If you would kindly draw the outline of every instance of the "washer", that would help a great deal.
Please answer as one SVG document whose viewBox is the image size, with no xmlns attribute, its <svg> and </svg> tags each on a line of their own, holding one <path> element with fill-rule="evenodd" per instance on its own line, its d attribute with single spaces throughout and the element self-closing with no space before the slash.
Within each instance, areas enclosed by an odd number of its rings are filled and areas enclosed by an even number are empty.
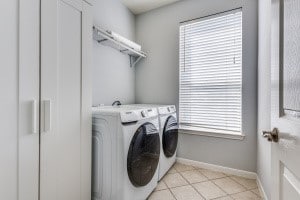
<svg viewBox="0 0 300 200">
<path fill-rule="evenodd" d="M 143 200 L 147 198 L 157 185 L 158 167 L 160 152 L 160 146 L 159 127 L 158 114 L 156 109 L 134 108 L 120 106 L 114 107 L 106 107 L 102 106 L 93 108 L 93 166 L 92 172 L 93 172 L 92 200 Z"/>
<path fill-rule="evenodd" d="M 151 109 L 156 108 L 158 112 L 159 116 L 161 149 L 159 164 L 158 179 L 159 180 L 163 177 L 175 162 L 176 161 L 176 157 L 178 138 L 178 125 L 177 120 L 176 109 L 175 105 L 161 105 L 141 104 L 133 104 L 127 106 L 138 107 L 142 107 Z"/>
</svg>

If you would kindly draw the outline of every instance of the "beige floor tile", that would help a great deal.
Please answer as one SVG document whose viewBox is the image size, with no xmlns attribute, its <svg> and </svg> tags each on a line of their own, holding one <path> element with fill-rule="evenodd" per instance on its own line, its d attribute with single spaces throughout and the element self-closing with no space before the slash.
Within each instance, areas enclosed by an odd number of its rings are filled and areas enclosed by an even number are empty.
<svg viewBox="0 0 300 200">
<path fill-rule="evenodd" d="M 234 199 L 229 196 L 224 196 L 226 197 L 222 197 L 214 199 L 212 200 L 232 200 Z"/>
<path fill-rule="evenodd" d="M 210 181 L 206 181 L 208 182 L 204 182 L 193 184 L 193 185 L 200 194 L 207 199 L 211 199 L 220 197 L 228 195 L 219 188 L 212 182 Z"/>
<path fill-rule="evenodd" d="M 261 194 L 258 188 L 252 190 L 250 190 L 256 194 L 256 195 L 261 196 Z"/>
<path fill-rule="evenodd" d="M 188 185 L 187 186 L 183 186 L 170 189 L 171 191 L 174 195 L 177 200 L 204 200 L 201 196 L 192 186 Z"/>
<path fill-rule="evenodd" d="M 167 174 L 163 179 L 164 183 L 170 188 L 175 187 L 186 185 L 188 185 L 188 183 L 179 173 L 176 173 L 172 174 Z"/>
<path fill-rule="evenodd" d="M 249 179 L 241 177 L 236 176 L 232 176 L 229 178 L 231 178 L 243 186 L 248 189 L 248 190 L 257 188 L 257 186 L 258 188 L 257 183 L 255 179 Z"/>
<path fill-rule="evenodd" d="M 173 167 L 170 168 L 167 173 L 169 174 L 173 173 L 177 173 L 176 169 L 175 168 L 173 164 Z"/>
<path fill-rule="evenodd" d="M 247 192 L 244 192 L 236 194 L 231 195 L 232 198 L 238 200 L 260 200 L 261 198 L 254 193 L 250 191 L 245 191 Z"/>
<path fill-rule="evenodd" d="M 162 190 L 153 192 L 149 197 L 148 200 L 176 200 L 170 191 L 168 189 L 166 190 Z"/>
<path fill-rule="evenodd" d="M 196 169 L 192 166 L 179 163 L 175 163 L 175 165 L 174 166 L 177 172 L 181 172 L 191 170 L 192 170 Z"/>
<path fill-rule="evenodd" d="M 167 185 L 161 180 L 158 184 L 156 188 L 155 189 L 156 191 L 161 190 L 167 189 Z"/>
<path fill-rule="evenodd" d="M 158 184 L 154 192 L 150 195 L 149 200 L 202 200 L 206 199 L 221 200 L 231 200 L 235 199 L 240 200 L 258 200 L 262 199 L 255 180 L 253 179 L 248 179 L 241 177 L 229 175 L 219 172 L 206 169 L 201 169 L 192 166 L 176 163 L 168 172 Z"/>
<path fill-rule="evenodd" d="M 196 170 L 190 170 L 192 171 L 187 171 L 181 172 L 181 174 L 189 183 L 193 183 L 202 182 L 208 180 L 200 171 Z"/>
<path fill-rule="evenodd" d="M 227 175 L 223 173 L 215 171 L 204 169 L 200 169 L 200 172 L 204 175 L 209 179 L 211 180 L 214 179 L 226 177 Z"/>
<path fill-rule="evenodd" d="M 242 192 L 246 190 L 243 186 L 234 181 L 228 177 L 224 178 L 213 180 L 213 182 L 226 192 L 226 193 L 231 194 Z"/>
</svg>

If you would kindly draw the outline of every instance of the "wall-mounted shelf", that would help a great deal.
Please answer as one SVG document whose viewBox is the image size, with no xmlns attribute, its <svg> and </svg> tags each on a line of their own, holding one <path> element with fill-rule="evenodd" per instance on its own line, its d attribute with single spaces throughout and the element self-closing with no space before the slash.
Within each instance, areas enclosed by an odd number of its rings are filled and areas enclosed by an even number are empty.
<svg viewBox="0 0 300 200">
<path fill-rule="evenodd" d="M 95 26 L 93 26 L 93 39 L 102 44 L 106 46 L 109 46 L 113 48 L 118 50 L 120 52 L 129 55 L 130 59 L 130 66 L 133 67 L 142 59 L 140 58 L 144 58 L 146 57 L 146 53 L 137 50 L 121 42 L 115 38 L 114 38 L 110 32 L 102 30 L 103 29 L 98 28 Z"/>
</svg>

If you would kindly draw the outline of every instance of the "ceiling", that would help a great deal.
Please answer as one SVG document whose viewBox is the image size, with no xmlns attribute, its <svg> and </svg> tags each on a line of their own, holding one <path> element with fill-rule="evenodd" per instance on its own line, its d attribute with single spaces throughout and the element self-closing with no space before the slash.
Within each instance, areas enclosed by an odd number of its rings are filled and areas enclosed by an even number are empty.
<svg viewBox="0 0 300 200">
<path fill-rule="evenodd" d="M 127 7 L 135 14 L 140 14 L 159 7 L 169 4 L 179 1 L 180 0 L 122 0 L 123 4 Z"/>
</svg>

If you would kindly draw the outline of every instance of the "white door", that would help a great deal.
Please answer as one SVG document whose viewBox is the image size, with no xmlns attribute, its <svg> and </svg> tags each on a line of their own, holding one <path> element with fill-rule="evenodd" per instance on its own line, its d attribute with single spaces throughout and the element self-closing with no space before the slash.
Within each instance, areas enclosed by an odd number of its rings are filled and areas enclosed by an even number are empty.
<svg viewBox="0 0 300 200">
<path fill-rule="evenodd" d="M 39 103 L 39 92 L 40 86 L 39 82 L 40 64 L 40 0 L 27 0 L 25 1 L 19 1 L 19 78 L 19 113 L 18 111 L 19 119 L 19 124 L 18 159 L 18 200 L 38 200 L 39 180 Z"/>
<path fill-rule="evenodd" d="M 279 139 L 276 143 L 276 131 L 273 132 L 274 137 L 266 132 L 266 137 L 273 141 L 272 146 L 272 196 L 272 200 L 300 200 L 300 33 L 300 0 L 272 0 L 272 25 L 271 46 L 272 52 L 271 56 L 272 76 L 272 86 L 271 123 L 272 127 L 278 128 L 278 133 Z"/>
<path fill-rule="evenodd" d="M 88 52 L 90 48 L 89 41 L 92 40 L 91 32 L 92 28 L 91 6 L 83 1 L 79 0 L 42 0 L 41 3 L 41 131 L 40 154 L 40 200 L 84 200 L 91 199 L 91 122 L 91 106 L 90 93 L 91 87 L 89 83 L 89 59 Z"/>
<path fill-rule="evenodd" d="M 0 0 L 0 6 L 1 10 L 0 15 L 0 24 L 1 28 L 0 35 L 0 53 L 1 57 L 0 62 L 0 89 L 1 93 L 0 102 L 0 125 L 1 129 L 0 138 L 0 200 L 38 200 L 39 164 L 39 127 L 38 123 L 39 89 L 39 0 L 28 0 L 24 1 L 14 0 Z"/>
</svg>

